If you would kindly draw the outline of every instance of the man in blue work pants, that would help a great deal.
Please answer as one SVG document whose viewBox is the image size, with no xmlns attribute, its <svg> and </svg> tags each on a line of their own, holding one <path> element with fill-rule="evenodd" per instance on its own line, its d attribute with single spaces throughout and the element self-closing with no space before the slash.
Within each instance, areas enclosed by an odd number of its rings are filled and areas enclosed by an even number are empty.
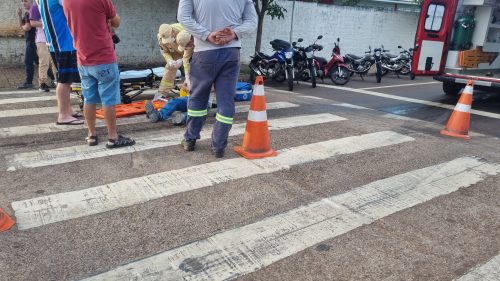
<svg viewBox="0 0 500 281">
<path fill-rule="evenodd" d="M 218 111 L 216 115 L 216 120 L 212 134 L 212 151 L 217 158 L 223 157 L 227 142 L 228 135 L 233 123 L 233 118 L 235 111 L 234 98 L 240 65 L 240 49 L 229 47 L 199 52 L 195 52 L 192 58 L 191 65 L 190 76 L 193 82 L 190 95 L 188 101 L 188 110 L 187 129 L 184 138 L 183 145 L 185 150 L 190 151 L 194 150 L 196 140 L 200 138 L 200 132 L 208 114 L 207 105 L 209 98 L 212 85 L 214 85 L 216 95 Z"/>
<path fill-rule="evenodd" d="M 191 91 L 188 103 L 188 112 L 187 129 L 182 144 L 185 151 L 191 151 L 195 149 L 196 140 L 200 138 L 200 132 L 207 114 L 207 104 L 209 97 L 211 85 L 214 84 L 218 108 L 212 136 L 212 152 L 216 158 L 224 157 L 224 151 L 227 145 L 227 138 L 232 125 L 235 111 L 233 97 L 236 90 L 236 85 L 239 75 L 239 69 L 241 41 L 245 36 L 253 34 L 257 28 L 258 19 L 253 1 L 249 0 L 179 0 L 177 19 L 194 38 L 194 53 L 192 57 L 190 75 Z"/>
</svg>

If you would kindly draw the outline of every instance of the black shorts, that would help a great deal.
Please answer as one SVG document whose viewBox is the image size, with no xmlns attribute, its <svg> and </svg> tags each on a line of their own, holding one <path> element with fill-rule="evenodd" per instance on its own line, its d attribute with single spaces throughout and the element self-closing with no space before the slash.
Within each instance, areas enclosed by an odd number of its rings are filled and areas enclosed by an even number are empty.
<svg viewBox="0 0 500 281">
<path fill-rule="evenodd" d="M 71 52 L 51 52 L 51 56 L 56 66 L 57 70 L 57 82 L 60 83 L 70 84 L 73 83 L 80 83 L 80 78 L 78 70 L 76 50 Z"/>
</svg>

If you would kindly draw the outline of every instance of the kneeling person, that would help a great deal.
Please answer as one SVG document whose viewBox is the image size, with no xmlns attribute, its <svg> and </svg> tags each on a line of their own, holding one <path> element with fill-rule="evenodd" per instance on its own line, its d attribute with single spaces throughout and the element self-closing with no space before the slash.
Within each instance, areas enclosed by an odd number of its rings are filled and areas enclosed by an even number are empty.
<svg viewBox="0 0 500 281">
<path fill-rule="evenodd" d="M 177 125 L 185 124 L 187 117 L 187 103 L 188 97 L 179 97 L 168 100 L 167 104 L 161 109 L 158 112 L 151 101 L 148 101 L 145 106 L 147 117 L 154 123 L 166 120 L 171 117 L 172 124 Z M 183 60 L 184 67 L 189 66 L 189 61 L 194 48 L 194 40 L 191 34 L 184 30 L 177 33 L 176 40 L 178 47 L 178 52 L 184 53 Z M 182 86 L 185 91 L 189 92 L 190 88 L 189 71 L 189 67 L 185 75 L 184 85 Z"/>
</svg>

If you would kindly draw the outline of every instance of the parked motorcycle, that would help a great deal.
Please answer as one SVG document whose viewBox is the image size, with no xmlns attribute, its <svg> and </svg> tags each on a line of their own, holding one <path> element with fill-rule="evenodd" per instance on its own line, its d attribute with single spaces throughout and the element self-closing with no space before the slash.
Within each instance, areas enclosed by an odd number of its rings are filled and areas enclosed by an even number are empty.
<svg viewBox="0 0 500 281">
<path fill-rule="evenodd" d="M 316 44 L 317 41 L 323 38 L 323 35 L 319 35 L 313 44 L 306 47 L 302 47 L 299 43 L 303 42 L 302 38 L 298 38 L 297 42 L 293 42 L 292 45 L 294 49 L 294 54 L 293 59 L 294 63 L 295 77 L 298 84 L 298 80 L 307 81 L 311 80 L 312 86 L 314 89 L 316 86 L 317 70 L 313 60 L 315 51 L 320 50 L 323 48 L 321 45 Z"/>
<path fill-rule="evenodd" d="M 397 48 L 402 50 L 399 55 L 393 55 L 389 53 L 389 50 L 385 50 L 382 44 L 382 76 L 384 76 L 390 72 L 394 72 L 399 78 L 399 74 L 406 75 L 410 74 L 411 79 L 414 80 L 414 75 L 412 75 L 411 71 L 412 53 L 413 49 L 406 50 L 400 46 Z"/>
<path fill-rule="evenodd" d="M 375 63 L 375 59 L 372 54 L 372 50 L 370 45 L 369 50 L 365 52 L 365 56 L 359 56 L 352 54 L 346 54 L 343 58 L 346 65 L 351 73 L 351 76 L 355 74 L 355 73 L 359 75 L 363 80 L 363 76 L 367 74 L 370 69 Z"/>
<path fill-rule="evenodd" d="M 325 58 L 319 57 L 314 57 L 314 61 L 317 71 L 318 76 L 323 80 L 327 75 L 331 79 L 334 84 L 339 85 L 345 85 L 350 79 L 351 73 L 344 61 L 343 57 L 341 55 L 339 43 L 340 43 L 340 39 L 338 37 L 337 40 L 332 51 L 332 56 L 329 62 Z"/>
<path fill-rule="evenodd" d="M 271 79 L 280 83 L 287 80 L 289 91 L 293 90 L 294 71 L 293 70 L 293 50 L 290 43 L 286 41 L 278 39 L 269 42 L 275 52 L 271 57 L 261 52 L 256 52 L 254 56 L 251 57 L 251 61 L 249 65 L 250 69 L 250 77 L 252 84 L 257 75 L 262 76 L 266 79 Z"/>
</svg>

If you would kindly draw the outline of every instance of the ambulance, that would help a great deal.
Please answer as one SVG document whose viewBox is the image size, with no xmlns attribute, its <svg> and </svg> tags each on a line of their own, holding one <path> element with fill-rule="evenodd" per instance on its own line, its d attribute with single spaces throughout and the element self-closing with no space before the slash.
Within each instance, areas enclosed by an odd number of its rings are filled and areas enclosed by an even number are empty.
<svg viewBox="0 0 500 281">
<path fill-rule="evenodd" d="M 457 95 L 469 80 L 474 80 L 475 88 L 491 91 L 500 92 L 500 0 L 423 0 L 421 12 L 416 32 L 412 70 L 415 75 L 432 75 L 435 80 L 442 82 L 444 92 L 448 95 Z"/>
</svg>

